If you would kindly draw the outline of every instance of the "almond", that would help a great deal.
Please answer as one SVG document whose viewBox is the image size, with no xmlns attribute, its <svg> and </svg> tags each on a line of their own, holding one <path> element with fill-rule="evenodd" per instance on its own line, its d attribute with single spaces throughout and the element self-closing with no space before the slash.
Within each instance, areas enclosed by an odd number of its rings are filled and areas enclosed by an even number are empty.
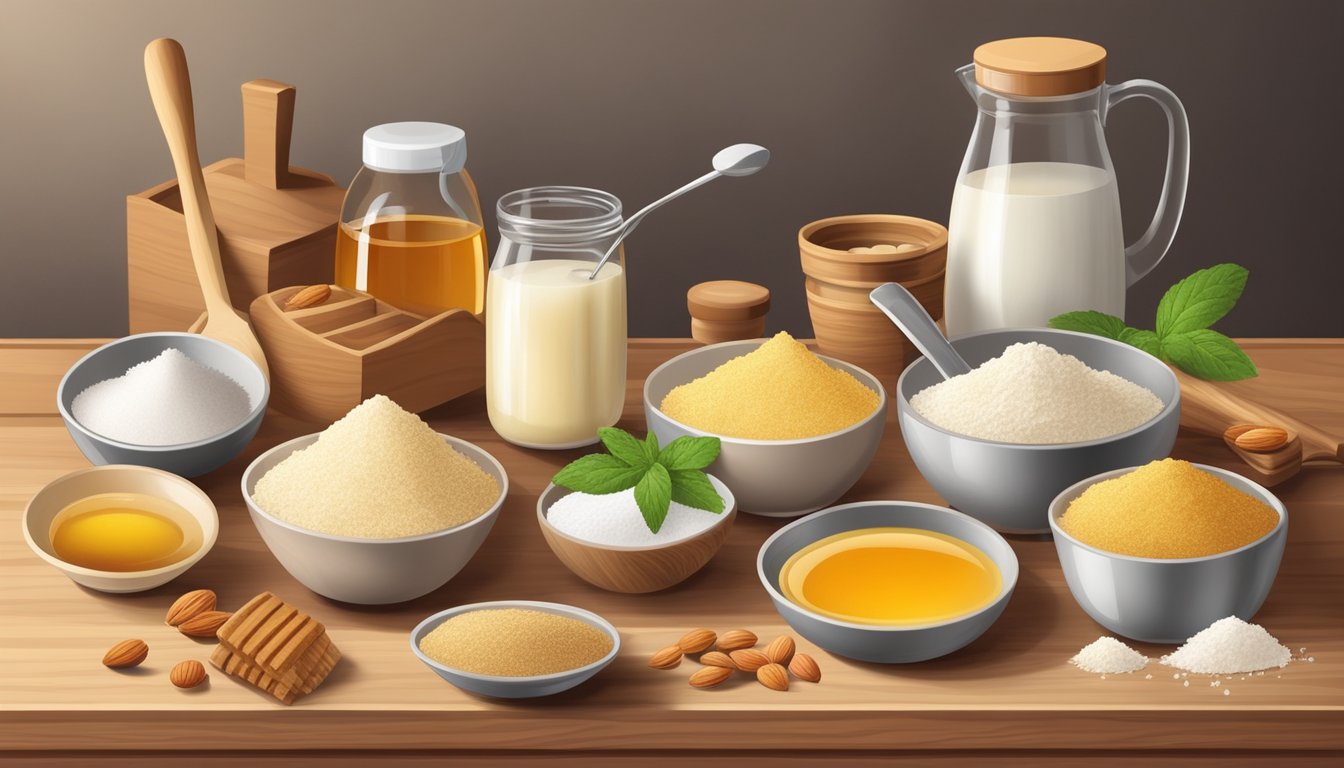
<svg viewBox="0 0 1344 768">
<path fill-rule="evenodd" d="M 208 677 L 204 665 L 198 660 L 186 660 L 179 663 L 172 668 L 169 675 L 170 681 L 176 687 L 186 689 L 193 688 L 204 682 Z"/>
<path fill-rule="evenodd" d="M 817 662 L 808 655 L 799 653 L 795 655 L 788 666 L 788 670 L 797 678 L 806 682 L 817 683 L 821 680 L 821 673 Z"/>
<path fill-rule="evenodd" d="M 696 671 L 689 679 L 690 685 L 697 688 L 708 688 L 716 686 L 726 681 L 732 674 L 733 670 L 727 668 L 715 666 L 705 666 Z"/>
<path fill-rule="evenodd" d="M 728 652 L 741 649 L 751 648 L 756 644 L 758 639 L 755 634 L 746 630 L 736 629 L 726 632 L 718 638 L 716 648 L 721 651 Z"/>
<path fill-rule="evenodd" d="M 1235 441 L 1239 436 L 1250 430 L 1257 428 L 1257 425 L 1244 423 L 1242 424 L 1236 424 L 1231 426 L 1226 429 L 1223 436 L 1229 442 Z"/>
<path fill-rule="evenodd" d="M 648 663 L 648 666 L 655 669 L 670 669 L 678 666 L 682 658 L 682 649 L 676 645 L 673 645 L 662 649 L 653 654 Z"/>
<path fill-rule="evenodd" d="M 787 691 L 789 685 L 787 672 L 784 666 L 776 663 L 769 663 L 756 670 L 757 680 L 764 686 L 772 690 L 781 691 Z"/>
<path fill-rule="evenodd" d="M 1280 427 L 1256 427 L 1241 434 L 1235 438 L 1234 443 L 1240 449 L 1255 452 L 1268 452 L 1276 450 L 1284 446 L 1288 440 L 1288 432 Z"/>
<path fill-rule="evenodd" d="M 783 665 L 788 665 L 795 652 L 795 644 L 793 639 L 787 635 L 781 635 L 773 640 L 766 648 L 765 654 L 771 662 Z"/>
<path fill-rule="evenodd" d="M 232 616 L 230 612 L 211 610 L 203 612 L 180 624 L 177 628 L 184 635 L 195 638 L 215 638 L 218 630 Z"/>
<path fill-rule="evenodd" d="M 284 310 L 290 310 L 303 309 L 324 303 L 331 295 L 330 285 L 322 284 L 306 286 L 292 295 L 284 304 Z"/>
<path fill-rule="evenodd" d="M 762 652 L 758 650 L 748 648 L 733 651 L 729 655 L 731 659 L 738 669 L 747 672 L 755 671 L 765 665 L 770 663 L 770 659 Z"/>
<path fill-rule="evenodd" d="M 701 664 L 708 666 L 721 667 L 729 669 L 737 669 L 735 662 L 731 659 L 729 655 L 719 651 L 710 651 L 702 655 L 699 660 Z"/>
<path fill-rule="evenodd" d="M 168 610 L 165 620 L 167 625 L 176 627 L 202 613 L 215 610 L 217 606 L 217 595 L 210 589 L 198 589 L 184 594 L 177 599 Z"/>
<path fill-rule="evenodd" d="M 676 643 L 684 653 L 689 654 L 699 653 L 713 646 L 717 638 L 716 633 L 709 629 L 699 628 L 688 632 Z"/>
<path fill-rule="evenodd" d="M 105 666 L 115 669 L 135 667 L 145 660 L 149 650 L 147 644 L 141 639 L 129 639 L 117 643 L 108 650 L 102 661 Z"/>
</svg>

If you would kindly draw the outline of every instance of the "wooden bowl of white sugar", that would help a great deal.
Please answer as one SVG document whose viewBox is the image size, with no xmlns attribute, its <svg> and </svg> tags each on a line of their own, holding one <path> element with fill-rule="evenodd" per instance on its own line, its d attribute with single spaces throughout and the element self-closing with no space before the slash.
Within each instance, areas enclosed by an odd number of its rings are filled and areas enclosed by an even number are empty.
<svg viewBox="0 0 1344 768">
<path fill-rule="evenodd" d="M 1059 492 L 1084 479 L 1111 470 L 1140 465 L 1169 455 L 1179 427 L 1180 386 L 1173 372 L 1160 359 L 1127 344 L 1093 335 L 1050 329 L 1010 329 L 977 333 L 951 340 L 952 345 L 975 371 L 946 382 L 928 359 L 921 357 L 905 369 L 897 384 L 896 399 L 900 429 L 911 456 L 922 475 L 953 507 L 1006 533 L 1049 533 L 1048 508 Z"/>
<path fill-rule="evenodd" d="M 673 503 L 659 533 L 649 532 L 635 505 L 632 491 L 600 495 L 580 494 L 551 483 L 539 497 L 537 507 L 538 523 L 550 548 L 571 571 L 589 583 L 606 590 L 625 593 L 646 593 L 662 590 L 682 582 L 703 568 L 722 547 L 738 510 L 734 496 L 724 483 L 710 474 L 709 479 L 724 502 L 724 511 L 717 514 Z"/>
</svg>

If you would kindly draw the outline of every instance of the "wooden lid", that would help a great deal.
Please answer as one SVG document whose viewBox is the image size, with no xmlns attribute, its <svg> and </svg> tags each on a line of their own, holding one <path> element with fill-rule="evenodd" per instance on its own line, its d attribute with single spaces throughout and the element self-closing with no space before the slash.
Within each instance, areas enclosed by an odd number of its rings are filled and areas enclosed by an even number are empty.
<svg viewBox="0 0 1344 768">
<path fill-rule="evenodd" d="M 1100 46 L 1089 42 L 1065 38 L 1047 37 L 1025 37 L 993 41 L 980 46 L 973 52 L 977 82 L 985 88 L 1002 93 L 1030 97 L 1059 96 L 1084 92 L 1100 86 L 1105 80 L 1106 50 Z"/>
<path fill-rule="evenodd" d="M 702 282 L 689 289 L 687 295 L 687 306 L 692 317 L 703 320 L 722 321 L 745 320 L 765 316 L 770 307 L 770 291 L 763 286 L 748 282 L 732 280 Z"/>
</svg>

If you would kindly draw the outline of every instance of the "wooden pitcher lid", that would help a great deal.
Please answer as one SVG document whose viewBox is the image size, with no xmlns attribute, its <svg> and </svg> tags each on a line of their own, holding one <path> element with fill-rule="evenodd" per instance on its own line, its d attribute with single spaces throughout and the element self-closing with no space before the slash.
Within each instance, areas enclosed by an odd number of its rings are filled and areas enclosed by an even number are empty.
<svg viewBox="0 0 1344 768">
<path fill-rule="evenodd" d="M 770 291 L 763 286 L 748 282 L 733 280 L 721 280 L 700 283 L 689 289 L 687 295 L 687 306 L 692 317 L 702 320 L 723 321 L 746 320 L 765 316 L 770 308 Z"/>
<path fill-rule="evenodd" d="M 977 82 L 983 87 L 1005 94 L 1033 97 L 1059 96 L 1088 91 L 1101 85 L 1105 81 L 1106 50 L 1099 45 L 1081 40 L 1052 37 L 1022 37 L 989 42 L 977 47 L 973 55 Z"/>
</svg>

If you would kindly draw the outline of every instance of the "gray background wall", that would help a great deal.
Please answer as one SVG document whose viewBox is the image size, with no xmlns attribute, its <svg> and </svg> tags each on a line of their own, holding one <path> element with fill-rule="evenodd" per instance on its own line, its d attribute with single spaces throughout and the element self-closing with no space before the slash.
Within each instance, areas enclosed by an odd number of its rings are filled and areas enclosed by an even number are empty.
<svg viewBox="0 0 1344 768">
<path fill-rule="evenodd" d="M 173 36 L 183 42 L 191 65 L 201 152 L 206 161 L 241 154 L 240 83 L 261 76 L 299 87 L 292 161 L 348 181 L 359 166 L 361 132 L 374 123 L 412 119 L 452 122 L 468 130 L 471 170 L 488 205 L 511 189 L 554 182 L 612 190 L 633 209 L 703 172 L 713 151 L 740 140 L 762 143 L 775 152 L 771 168 L 755 178 L 719 181 L 651 217 L 629 244 L 632 335 L 687 335 L 684 290 L 701 279 L 736 278 L 762 282 L 775 293 L 770 327 L 810 334 L 795 243 L 797 227 L 820 216 L 889 211 L 946 221 L 951 191 L 973 120 L 972 105 L 951 73 L 984 40 L 1032 33 L 1082 37 L 1107 47 L 1111 82 L 1140 76 L 1160 80 L 1182 97 L 1190 115 L 1194 147 L 1188 205 L 1175 246 L 1162 266 L 1130 292 L 1129 319 L 1147 324 L 1164 288 L 1195 268 L 1231 259 L 1252 269 L 1247 295 L 1220 329 L 1245 336 L 1344 336 L 1341 162 L 1339 78 L 1344 70 L 1344 4 L 1327 0 L 885 0 L 571 0 L 132 2 L 0 0 L 0 96 L 1 336 L 107 336 L 126 332 L 124 196 L 171 177 L 172 167 L 143 83 L 142 46 L 155 36 Z M 1164 123 L 1156 107 L 1127 105 L 1113 112 L 1108 129 L 1130 239 L 1142 231 L 1156 202 L 1165 155 Z"/>
</svg>

